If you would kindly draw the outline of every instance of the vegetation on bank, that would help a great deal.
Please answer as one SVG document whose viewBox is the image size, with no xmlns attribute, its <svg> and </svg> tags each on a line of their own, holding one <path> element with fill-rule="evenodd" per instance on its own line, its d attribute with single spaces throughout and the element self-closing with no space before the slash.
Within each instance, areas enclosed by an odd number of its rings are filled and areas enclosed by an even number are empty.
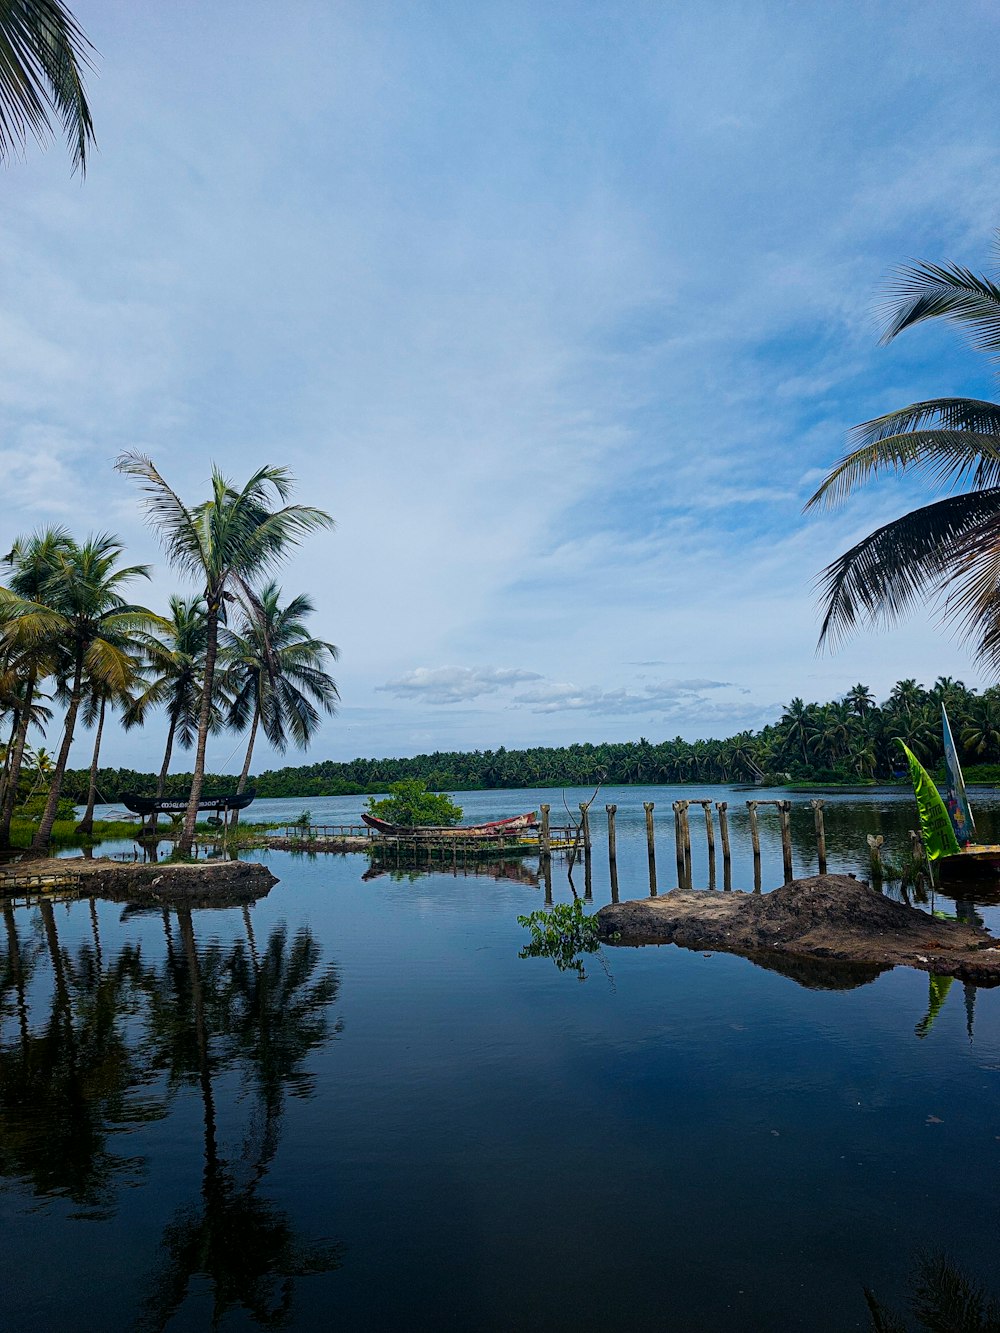
<svg viewBox="0 0 1000 1333">
<path fill-rule="evenodd" d="M 866 685 L 856 684 L 842 698 L 826 704 L 792 699 L 775 723 L 720 740 L 683 740 L 580 743 L 567 746 L 427 753 L 410 758 L 358 759 L 265 771 L 249 779 L 259 798 L 296 798 L 385 793 L 392 783 L 419 778 L 433 791 L 591 785 L 600 780 L 609 785 L 660 783 L 747 783 L 761 770 L 770 782 L 859 785 L 907 779 L 897 740 L 903 740 L 932 772 L 943 765 L 940 708 L 945 703 L 969 782 L 1000 783 L 1000 686 L 981 693 L 945 676 L 926 689 L 913 680 L 899 681 L 880 705 Z M 97 775 L 100 797 L 109 802 L 119 802 L 125 791 L 154 791 L 156 776 L 127 769 L 101 769 Z M 238 776 L 208 774 L 204 790 L 222 794 L 235 792 Z M 189 788 L 190 774 L 170 774 L 165 785 L 166 795 L 183 795 Z M 66 792 L 85 793 L 89 773 L 82 769 L 66 775 Z"/>
</svg>

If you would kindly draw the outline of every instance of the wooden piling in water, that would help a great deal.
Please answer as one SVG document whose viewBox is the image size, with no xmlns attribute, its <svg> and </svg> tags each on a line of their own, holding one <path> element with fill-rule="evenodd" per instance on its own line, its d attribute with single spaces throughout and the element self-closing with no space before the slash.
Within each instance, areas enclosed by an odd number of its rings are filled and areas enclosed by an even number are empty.
<svg viewBox="0 0 1000 1333">
<path fill-rule="evenodd" d="M 678 887 L 683 887 L 685 880 L 685 866 L 683 848 L 682 821 L 681 816 L 681 801 L 674 801 L 672 805 L 675 819 L 675 846 Z"/>
<path fill-rule="evenodd" d="M 704 799 L 697 802 L 703 806 L 706 822 L 706 830 L 708 861 L 709 889 L 715 889 L 716 871 L 716 860 L 714 826 L 712 814 L 712 803 L 710 799 Z"/>
<path fill-rule="evenodd" d="M 643 802 L 645 815 L 649 876 L 650 896 L 657 896 L 657 886 L 655 856 L 653 811 L 655 802 Z"/>
<path fill-rule="evenodd" d="M 550 824 L 550 804 L 540 804 L 541 820 L 539 839 L 539 850 L 540 858 L 544 861 L 549 859 L 551 855 Z"/>
<path fill-rule="evenodd" d="M 761 858 L 759 832 L 757 821 L 757 801 L 748 800 L 746 804 L 748 808 L 754 867 L 754 891 L 759 892 L 761 888 Z"/>
<path fill-rule="evenodd" d="M 585 857 L 591 854 L 591 839 L 589 817 L 589 802 L 581 802 L 579 806 L 581 814 L 581 826 Z"/>
<path fill-rule="evenodd" d="M 721 844 L 722 842 L 724 890 L 731 891 L 732 887 L 731 866 L 731 852 L 728 823 L 728 805 L 726 801 L 716 802 L 716 809 L 718 813 Z"/>
<path fill-rule="evenodd" d="M 827 874 L 827 854 L 825 836 L 824 815 L 823 810 L 825 802 L 821 799 L 812 799 L 810 803 L 814 812 L 814 824 L 816 836 L 819 874 Z"/>
<path fill-rule="evenodd" d="M 689 890 L 692 886 L 692 855 L 689 816 L 689 801 L 684 800 L 682 804 L 682 831 L 684 851 L 685 871 L 685 885 Z"/>
<path fill-rule="evenodd" d="M 790 818 L 791 804 L 790 800 L 784 800 L 777 803 L 779 811 L 783 861 L 784 882 L 788 883 L 794 878 L 793 869 Z"/>
<path fill-rule="evenodd" d="M 618 902 L 618 884 L 617 861 L 615 817 L 617 804 L 607 804 L 606 809 L 608 817 L 609 865 L 611 884 L 612 902 Z"/>
</svg>

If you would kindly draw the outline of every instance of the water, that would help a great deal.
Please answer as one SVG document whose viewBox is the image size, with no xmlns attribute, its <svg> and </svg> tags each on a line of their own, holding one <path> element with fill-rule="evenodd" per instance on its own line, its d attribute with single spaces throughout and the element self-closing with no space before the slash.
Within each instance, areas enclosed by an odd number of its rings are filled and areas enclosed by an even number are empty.
<svg viewBox="0 0 1000 1333">
<path fill-rule="evenodd" d="M 584 982 L 544 958 L 519 959 L 527 935 L 515 918 L 543 905 L 538 884 L 445 873 L 362 881 L 363 857 L 268 855 L 280 883 L 250 909 L 136 914 L 102 901 L 13 908 L 0 941 L 0 1210 L 4 1329 L 210 1328 L 255 1328 L 270 1319 L 296 1329 L 867 1329 L 864 1286 L 901 1305 L 917 1247 L 943 1248 L 974 1279 L 990 1282 L 995 1272 L 1000 1121 L 1000 992 L 952 985 L 929 1025 L 929 977 L 901 968 L 853 990 L 812 990 L 737 957 L 664 948 L 608 948 L 584 958 Z M 617 802 L 621 897 L 647 892 L 643 799 L 656 801 L 660 890 L 674 883 L 671 801 L 689 789 L 602 790 L 594 811 L 594 907 L 609 900 L 603 804 Z M 895 792 L 832 799 L 826 808 L 831 869 L 863 869 L 869 830 L 903 851 L 913 802 Z M 560 823 L 561 792 L 462 794 L 468 821 L 521 812 L 549 799 Z M 731 804 L 735 886 L 748 886 L 747 794 L 714 790 Z M 761 811 L 765 886 L 782 879 L 776 819 Z M 805 797 L 793 823 L 797 872 L 812 870 L 811 811 Z M 315 822 L 355 821 L 361 798 L 307 801 Z M 255 818 L 295 816 L 303 802 L 258 802 Z M 698 816 L 692 811 L 696 883 L 708 874 Z M 981 800 L 976 806 L 984 839 L 1000 810 Z M 555 865 L 554 899 L 571 899 L 564 866 Z M 997 906 L 965 903 L 996 930 Z"/>
</svg>

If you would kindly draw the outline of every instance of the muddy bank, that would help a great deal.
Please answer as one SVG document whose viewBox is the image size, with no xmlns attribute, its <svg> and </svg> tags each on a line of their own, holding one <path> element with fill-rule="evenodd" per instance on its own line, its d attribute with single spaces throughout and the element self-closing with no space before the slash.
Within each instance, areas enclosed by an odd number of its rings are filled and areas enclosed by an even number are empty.
<svg viewBox="0 0 1000 1333">
<path fill-rule="evenodd" d="M 78 883 L 80 894 L 126 903 L 148 903 L 167 906 L 177 904 L 192 908 L 246 904 L 265 896 L 278 881 L 268 868 L 258 863 L 234 861 L 209 861 L 171 865 L 159 863 L 124 863 L 102 858 L 72 857 L 13 864 L 0 874 L 0 894 L 15 895 L 34 890 L 33 881 L 44 890 L 46 880 Z"/>
<path fill-rule="evenodd" d="M 675 890 L 659 897 L 607 905 L 597 913 L 602 939 L 623 945 L 673 943 L 689 949 L 734 952 L 795 976 L 795 967 L 781 967 L 781 959 L 821 960 L 846 965 L 832 970 L 847 985 L 863 983 L 865 969 L 883 970 L 901 964 L 987 986 L 1000 985 L 1000 941 L 975 926 L 941 920 L 889 899 L 862 882 L 847 876 L 825 875 L 796 880 L 768 894 Z M 857 981 L 846 980 L 857 967 Z"/>
</svg>

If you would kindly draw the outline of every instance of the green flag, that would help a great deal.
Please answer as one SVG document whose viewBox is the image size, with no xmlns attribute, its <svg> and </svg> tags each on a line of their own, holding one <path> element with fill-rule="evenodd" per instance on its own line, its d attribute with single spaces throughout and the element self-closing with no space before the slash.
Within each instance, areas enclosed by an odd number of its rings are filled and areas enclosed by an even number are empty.
<svg viewBox="0 0 1000 1333">
<path fill-rule="evenodd" d="M 935 860 L 943 856 L 958 854 L 960 850 L 948 811 L 932 779 L 916 757 L 904 743 L 900 742 L 908 762 L 916 799 L 923 843 L 928 859 Z"/>
</svg>

